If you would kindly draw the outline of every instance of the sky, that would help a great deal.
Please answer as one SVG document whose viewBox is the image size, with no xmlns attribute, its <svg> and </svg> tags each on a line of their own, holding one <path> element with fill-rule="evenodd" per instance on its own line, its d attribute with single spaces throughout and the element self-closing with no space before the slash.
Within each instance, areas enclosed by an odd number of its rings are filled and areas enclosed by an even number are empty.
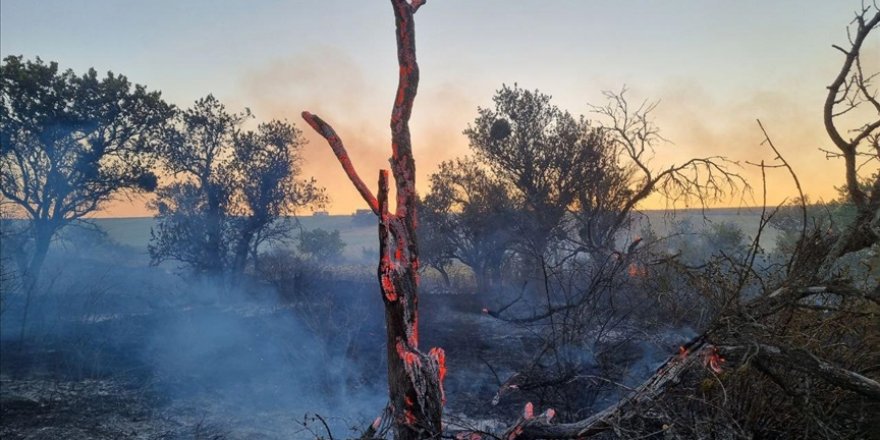
<svg viewBox="0 0 880 440">
<path fill-rule="evenodd" d="M 631 101 L 660 101 L 654 120 L 669 143 L 658 146 L 652 168 L 661 169 L 695 156 L 723 155 L 742 164 L 741 172 L 756 189 L 754 197 L 718 201 L 723 207 L 761 203 L 760 170 L 743 162 L 774 159 L 755 120 L 760 118 L 777 146 L 800 176 L 805 191 L 814 199 L 833 199 L 842 180 L 842 163 L 827 159 L 820 148 L 832 148 L 821 124 L 825 89 L 837 73 L 843 56 L 830 45 L 846 43 L 846 29 L 859 0 L 664 0 L 431 0 L 416 13 L 416 38 L 421 80 L 411 123 L 419 192 L 428 191 L 428 178 L 440 162 L 470 153 L 463 131 L 503 84 L 515 84 L 553 95 L 553 103 L 575 114 L 589 114 L 589 104 L 604 104 L 602 91 L 626 88 Z M 305 175 L 315 177 L 331 196 L 330 213 L 343 214 L 365 207 L 326 144 L 298 116 L 306 109 L 329 121 L 341 136 L 363 180 L 373 182 L 390 155 L 389 117 L 397 79 L 393 12 L 385 0 L 157 0 L 1 0 L 0 5 L 0 55 L 38 56 L 80 73 L 91 67 L 126 75 L 132 81 L 162 92 L 164 99 L 183 108 L 211 92 L 232 110 L 251 109 L 259 121 L 286 119 L 304 130 L 309 143 L 304 147 Z M 118 217 L 151 215 L 143 198 L 118 200 L 105 207 L 97 216 Z M 768 202 L 777 203 L 795 192 L 794 185 L 782 170 L 767 176 Z M 867 69 L 880 70 L 880 39 L 874 38 L 863 49 Z M 641 207 L 648 209 L 664 207 L 664 201 L 654 198 Z"/>
</svg>

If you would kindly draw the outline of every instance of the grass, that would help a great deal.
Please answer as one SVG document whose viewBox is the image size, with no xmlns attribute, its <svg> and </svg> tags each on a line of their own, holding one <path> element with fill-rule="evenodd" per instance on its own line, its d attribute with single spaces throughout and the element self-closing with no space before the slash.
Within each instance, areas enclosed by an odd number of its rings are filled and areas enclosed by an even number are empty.
<svg viewBox="0 0 880 440">
<path fill-rule="evenodd" d="M 688 221 L 698 230 L 706 229 L 711 223 L 731 223 L 737 225 L 750 240 L 757 231 L 760 210 L 755 208 L 745 208 L 741 209 L 723 208 L 725 209 L 662 211 L 644 211 L 652 227 L 659 236 L 665 236 L 673 229 L 676 222 Z M 377 231 L 375 223 L 355 218 L 349 215 L 335 215 L 331 216 L 305 216 L 298 219 L 304 231 L 319 228 L 331 231 L 340 230 L 340 236 L 346 245 L 343 255 L 350 260 L 359 260 L 363 258 L 365 248 L 369 254 L 377 252 Z M 150 238 L 150 230 L 155 222 L 153 218 L 129 218 L 97 219 L 93 221 L 105 231 L 112 240 L 124 245 L 145 250 Z M 772 249 L 779 231 L 769 228 L 764 233 L 761 244 L 767 249 Z"/>
</svg>

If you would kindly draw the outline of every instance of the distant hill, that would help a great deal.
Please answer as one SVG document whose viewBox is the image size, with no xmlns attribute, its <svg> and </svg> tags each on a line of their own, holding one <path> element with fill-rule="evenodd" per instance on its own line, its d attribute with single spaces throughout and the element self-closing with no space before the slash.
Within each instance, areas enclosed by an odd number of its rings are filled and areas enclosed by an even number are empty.
<svg viewBox="0 0 880 440">
<path fill-rule="evenodd" d="M 694 209 L 676 210 L 659 210 L 643 211 L 645 217 L 657 234 L 662 236 L 669 232 L 677 222 L 688 222 L 697 230 L 706 229 L 711 223 L 730 223 L 738 225 L 749 238 L 753 237 L 756 232 L 761 211 L 759 208 L 721 208 L 705 210 Z M 377 233 L 375 221 L 371 216 L 334 215 L 304 216 L 297 219 L 304 230 L 319 228 L 327 230 L 339 230 L 341 238 L 347 244 L 343 255 L 349 259 L 362 259 L 365 248 L 368 253 L 377 251 Z M 105 231 L 111 239 L 121 244 L 146 251 L 151 227 L 156 223 L 153 218 L 142 217 L 138 218 L 105 218 L 92 220 Z M 765 248 L 772 248 L 779 231 L 768 227 L 761 241 Z"/>
<path fill-rule="evenodd" d="M 348 215 L 337 215 L 333 216 L 315 216 L 299 217 L 295 220 L 291 218 L 287 221 L 297 221 L 305 231 L 320 228 L 327 230 L 339 230 L 341 238 L 346 244 L 344 256 L 351 259 L 359 259 L 363 253 L 363 249 L 374 250 L 378 249 L 376 238 L 377 231 L 375 223 L 364 223 L 363 219 Z M 155 219 L 148 217 L 138 217 L 134 218 L 101 218 L 91 220 L 108 234 L 109 238 L 117 243 L 146 251 L 150 236 L 150 230 L 155 224 Z"/>
</svg>

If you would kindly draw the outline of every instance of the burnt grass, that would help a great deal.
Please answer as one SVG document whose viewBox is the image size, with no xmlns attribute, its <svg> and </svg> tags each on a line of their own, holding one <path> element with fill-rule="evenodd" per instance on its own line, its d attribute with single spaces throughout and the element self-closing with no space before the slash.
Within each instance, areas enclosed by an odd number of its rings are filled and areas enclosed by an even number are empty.
<svg viewBox="0 0 880 440">
<path fill-rule="evenodd" d="M 312 438 L 326 435 L 321 426 L 309 421 L 307 413 L 318 413 L 329 420 L 336 438 L 352 437 L 382 411 L 386 398 L 383 315 L 380 294 L 372 277 L 326 278 L 326 272 L 292 294 L 259 284 L 242 289 L 250 293 L 234 299 L 155 295 L 155 290 L 170 292 L 187 286 L 137 282 L 138 288 L 107 289 L 99 300 L 79 298 L 92 304 L 85 308 L 73 307 L 81 293 L 74 289 L 56 298 L 48 294 L 34 308 L 24 345 L 18 340 L 16 307 L 23 298 L 6 293 L 0 355 L 0 439 L 159 439 Z M 470 294 L 437 294 L 427 288 L 421 298 L 421 350 L 439 345 L 447 352 L 446 413 L 450 424 L 495 430 L 515 420 L 528 400 L 543 408 L 560 398 L 544 389 L 514 390 L 502 395 L 497 405 L 492 404 L 501 382 L 530 365 L 542 341 L 534 330 L 505 323 L 480 312 L 492 299 Z M 200 339 L 177 338 L 169 322 L 201 322 L 189 316 L 210 316 L 212 322 L 234 316 L 236 331 L 257 337 L 242 342 L 222 331 L 212 338 L 222 342 L 207 358 L 193 357 L 194 363 L 165 362 L 170 353 L 202 352 Z M 618 369 L 584 371 L 603 375 L 616 374 L 618 380 L 631 383 L 650 372 L 651 361 L 638 341 L 616 339 L 603 362 Z M 568 418 L 584 417 L 610 403 L 620 392 L 606 383 L 583 381 L 569 385 L 571 408 L 560 408 Z M 282 355 L 264 358 L 278 339 L 291 344 Z M 677 341 L 654 341 L 660 355 L 674 351 Z M 302 324 L 295 330 L 286 324 L 289 318 Z"/>
</svg>

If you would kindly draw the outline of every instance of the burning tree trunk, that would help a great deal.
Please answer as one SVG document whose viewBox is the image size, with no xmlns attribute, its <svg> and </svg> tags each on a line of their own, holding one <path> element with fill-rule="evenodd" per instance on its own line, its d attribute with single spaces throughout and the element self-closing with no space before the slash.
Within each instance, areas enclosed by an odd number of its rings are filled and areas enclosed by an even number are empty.
<svg viewBox="0 0 880 440">
<path fill-rule="evenodd" d="M 427 355 L 418 350 L 418 309 L 419 257 L 416 236 L 417 220 L 415 186 L 415 167 L 408 124 L 418 87 L 419 73 L 416 57 L 413 15 L 426 0 L 391 0 L 395 16 L 399 68 L 399 82 L 391 116 L 392 144 L 391 168 L 396 186 L 397 198 L 395 212 L 390 211 L 388 201 L 389 179 L 387 170 L 380 170 L 378 199 L 357 174 L 341 140 L 331 126 L 315 115 L 303 111 L 302 118 L 327 140 L 349 178 L 379 219 L 379 234 L 380 256 L 378 275 L 385 308 L 390 403 L 396 439 L 436 438 L 440 435 L 443 398 L 442 381 L 445 374 L 444 353 L 440 348 L 432 348 Z"/>
</svg>

